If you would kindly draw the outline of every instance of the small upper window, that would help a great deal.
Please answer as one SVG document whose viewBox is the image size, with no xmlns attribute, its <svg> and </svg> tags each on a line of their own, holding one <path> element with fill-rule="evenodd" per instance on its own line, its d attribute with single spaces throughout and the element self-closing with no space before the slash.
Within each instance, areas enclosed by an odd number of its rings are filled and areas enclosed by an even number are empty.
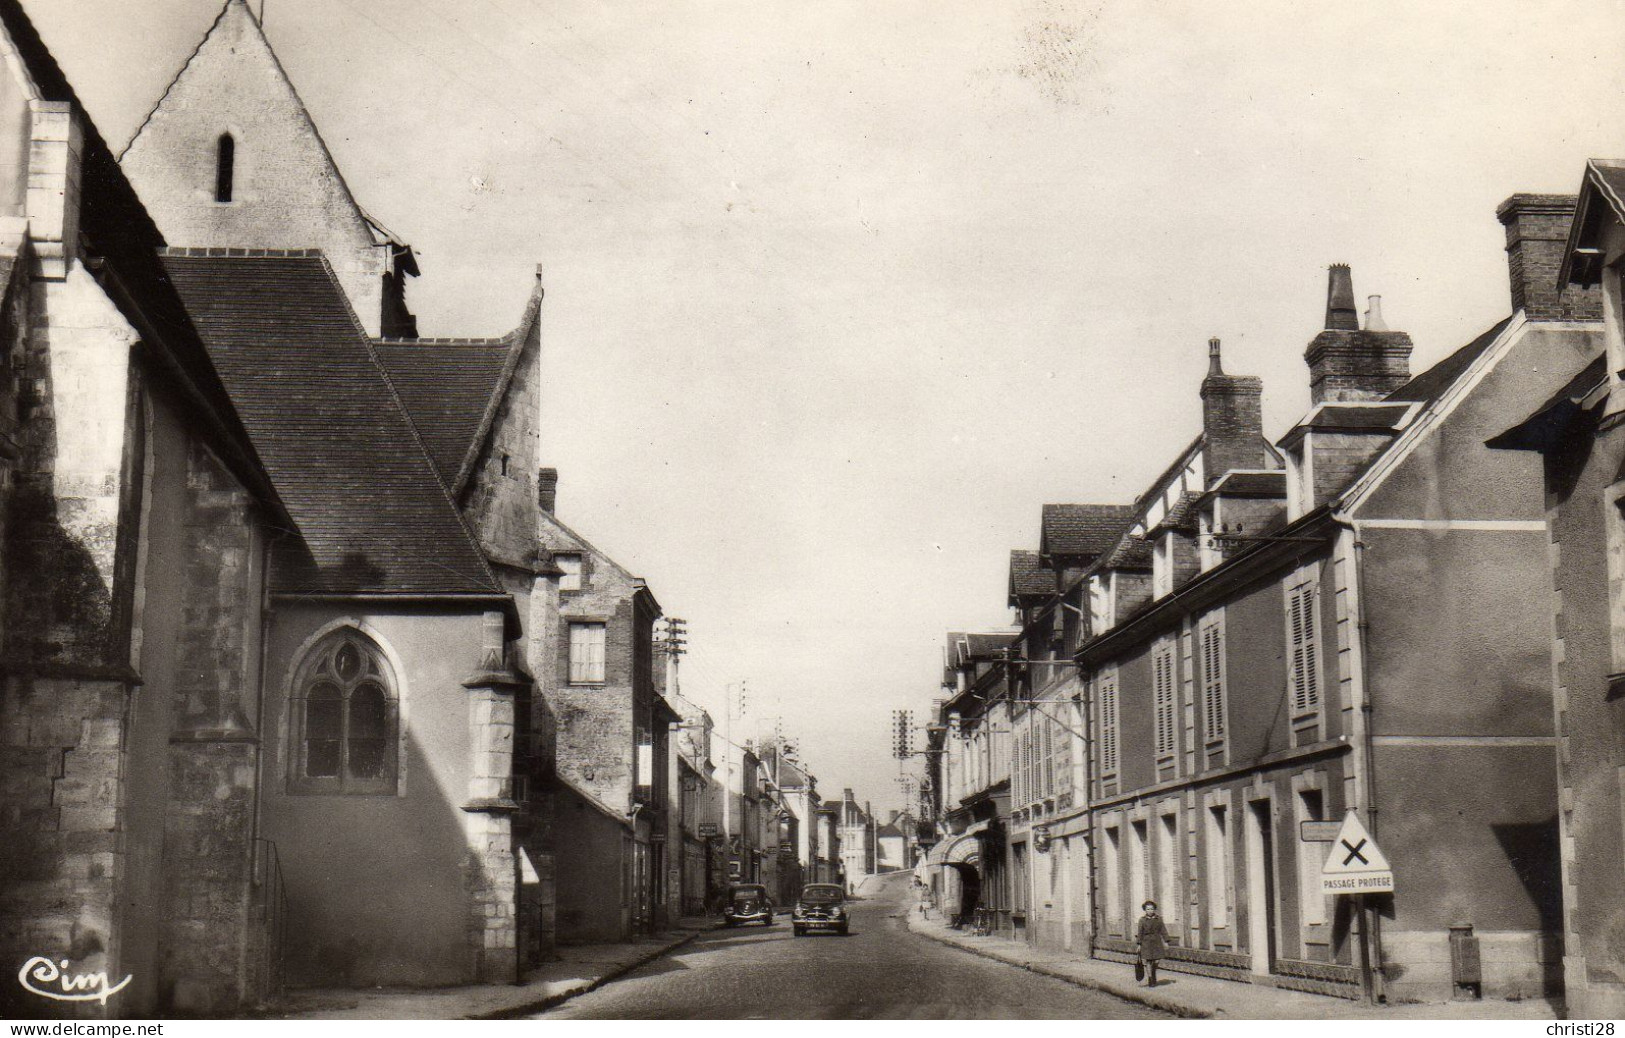
<svg viewBox="0 0 1625 1038">
<path fill-rule="evenodd" d="M 356 630 L 344 630 L 321 642 L 301 669 L 293 718 L 297 734 L 291 786 L 299 792 L 393 793 L 396 784 L 398 703 L 392 691 L 387 665 L 378 649 Z"/>
<path fill-rule="evenodd" d="M 561 572 L 559 579 L 559 591 L 577 591 L 582 589 L 582 557 L 578 554 L 557 554 L 554 558 L 555 563 Z"/>
<path fill-rule="evenodd" d="M 234 138 L 229 133 L 220 135 L 217 142 L 216 201 L 223 203 L 232 201 L 234 172 L 235 146 Z"/>
</svg>

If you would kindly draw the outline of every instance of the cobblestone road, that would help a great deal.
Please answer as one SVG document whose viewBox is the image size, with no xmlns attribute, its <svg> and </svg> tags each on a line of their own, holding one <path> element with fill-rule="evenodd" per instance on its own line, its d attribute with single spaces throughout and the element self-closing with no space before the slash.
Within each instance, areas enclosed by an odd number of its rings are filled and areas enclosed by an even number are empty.
<svg viewBox="0 0 1625 1038">
<path fill-rule="evenodd" d="M 691 943 L 589 994 L 574 999 L 537 1019 L 787 1018 L 791 1019 L 952 1018 L 1168 1019 L 1150 1009 L 960 951 L 909 933 L 894 914 L 903 910 L 896 898 L 907 890 L 907 881 L 889 884 L 871 900 L 854 903 L 852 935 L 794 937 L 784 916 L 771 928 L 752 927 L 704 933 Z"/>
</svg>

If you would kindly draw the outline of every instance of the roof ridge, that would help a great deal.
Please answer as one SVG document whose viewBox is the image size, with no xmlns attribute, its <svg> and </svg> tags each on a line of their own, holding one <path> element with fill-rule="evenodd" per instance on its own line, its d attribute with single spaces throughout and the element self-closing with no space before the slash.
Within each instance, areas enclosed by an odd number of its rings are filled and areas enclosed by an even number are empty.
<svg viewBox="0 0 1625 1038">
<path fill-rule="evenodd" d="M 392 346 L 418 344 L 427 345 L 506 345 L 512 342 L 514 332 L 510 332 L 504 335 L 492 337 L 413 337 L 391 336 L 371 336 L 373 342 L 380 345 Z"/>
<path fill-rule="evenodd" d="M 325 257 L 323 251 L 317 247 L 293 248 L 230 247 L 218 246 L 174 246 L 166 245 L 156 250 L 160 256 L 222 258 L 292 258 Z"/>
</svg>

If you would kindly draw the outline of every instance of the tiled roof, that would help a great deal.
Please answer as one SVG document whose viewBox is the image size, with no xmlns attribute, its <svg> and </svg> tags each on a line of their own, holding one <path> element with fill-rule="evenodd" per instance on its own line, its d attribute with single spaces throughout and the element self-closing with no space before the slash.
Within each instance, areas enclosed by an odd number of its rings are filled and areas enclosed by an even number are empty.
<svg viewBox="0 0 1625 1038">
<path fill-rule="evenodd" d="M 1510 321 L 1510 317 L 1504 319 L 1470 342 L 1387 396 L 1388 401 L 1430 402 L 1442 395 L 1497 338 Z"/>
<path fill-rule="evenodd" d="M 1185 491 L 1153 529 L 1157 531 L 1171 530 L 1183 532 L 1194 532 L 1197 528 L 1197 503 L 1203 497 L 1202 493 L 1194 491 Z"/>
<path fill-rule="evenodd" d="M 200 250 L 170 250 L 163 259 L 308 550 L 308 560 L 283 553 L 273 574 L 274 590 L 307 592 L 492 593 L 500 590 L 373 354 L 372 349 L 325 261 L 318 255 L 275 254 L 209 255 Z"/>
<path fill-rule="evenodd" d="M 374 340 L 374 350 L 418 430 L 445 484 L 454 486 L 481 427 L 488 405 L 497 395 L 509 359 L 518 346 L 511 338 L 467 340 Z"/>
<path fill-rule="evenodd" d="M 1150 543 L 1141 537 L 1130 535 L 1121 540 L 1107 561 L 1104 568 L 1115 569 L 1138 570 L 1150 569 L 1152 562 L 1152 553 Z"/>
<path fill-rule="evenodd" d="M 1042 511 L 1041 553 L 1052 556 L 1097 556 L 1111 547 L 1135 515 L 1132 506 L 1087 504 L 1045 504 Z"/>
<path fill-rule="evenodd" d="M 1010 557 L 1010 568 L 1009 589 L 1011 597 L 1046 596 L 1054 593 L 1056 589 L 1053 573 L 1043 565 L 1037 552 L 1022 550 L 1012 550 Z"/>
</svg>

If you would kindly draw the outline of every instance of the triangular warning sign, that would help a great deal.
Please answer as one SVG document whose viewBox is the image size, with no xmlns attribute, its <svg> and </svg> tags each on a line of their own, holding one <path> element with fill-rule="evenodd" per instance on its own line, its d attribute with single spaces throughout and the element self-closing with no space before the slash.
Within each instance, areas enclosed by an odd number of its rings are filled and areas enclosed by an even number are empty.
<svg viewBox="0 0 1625 1038">
<path fill-rule="evenodd" d="M 1390 864 L 1352 809 L 1347 814 L 1329 855 L 1322 869 L 1322 876 L 1327 877 L 1391 871 Z"/>
</svg>

